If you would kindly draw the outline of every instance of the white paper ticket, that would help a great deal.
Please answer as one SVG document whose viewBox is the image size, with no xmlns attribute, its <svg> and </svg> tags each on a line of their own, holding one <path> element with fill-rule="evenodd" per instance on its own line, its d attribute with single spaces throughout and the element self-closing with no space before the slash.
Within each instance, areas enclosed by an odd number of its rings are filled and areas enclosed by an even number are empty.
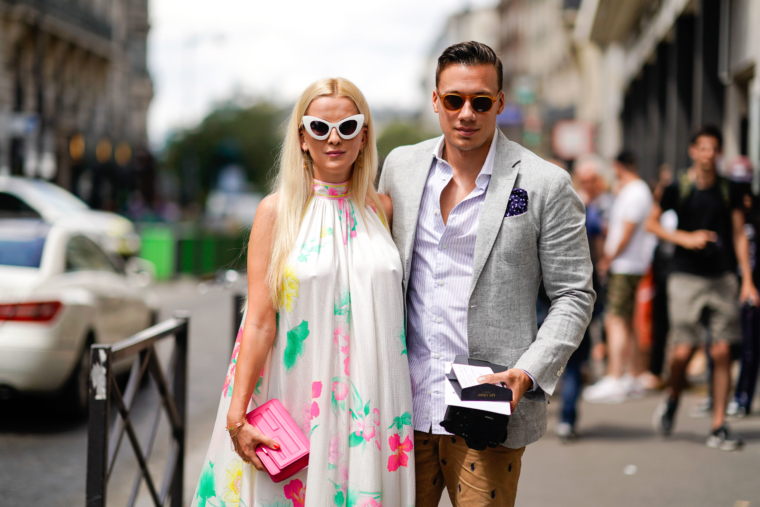
<svg viewBox="0 0 760 507">
<path fill-rule="evenodd" d="M 481 376 L 494 373 L 490 367 L 488 367 L 467 365 L 454 363 L 452 367 L 459 383 L 462 388 L 468 388 L 479 384 L 480 383 L 476 380 Z"/>
</svg>

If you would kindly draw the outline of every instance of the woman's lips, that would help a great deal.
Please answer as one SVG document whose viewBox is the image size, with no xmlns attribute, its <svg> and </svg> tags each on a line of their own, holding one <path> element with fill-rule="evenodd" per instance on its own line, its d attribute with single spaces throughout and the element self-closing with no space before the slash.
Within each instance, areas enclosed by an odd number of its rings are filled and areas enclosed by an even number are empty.
<svg viewBox="0 0 760 507">
<path fill-rule="evenodd" d="M 346 152 L 342 151 L 329 151 L 328 153 L 327 151 L 327 156 L 332 158 L 336 158 L 344 154 Z"/>
</svg>

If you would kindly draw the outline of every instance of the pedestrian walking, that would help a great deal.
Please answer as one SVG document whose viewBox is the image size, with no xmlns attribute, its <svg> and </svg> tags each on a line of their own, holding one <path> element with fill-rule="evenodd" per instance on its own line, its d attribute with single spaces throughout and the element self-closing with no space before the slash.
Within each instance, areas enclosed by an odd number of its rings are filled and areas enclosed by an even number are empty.
<svg viewBox="0 0 760 507">
<path fill-rule="evenodd" d="M 370 107 L 357 87 L 343 78 L 317 80 L 301 94 L 290 117 L 280 159 L 276 193 L 264 199 L 257 210 L 248 249 L 248 297 L 247 308 L 225 381 L 214 431 L 194 498 L 193 506 L 245 505 L 249 507 L 350 505 L 406 507 L 415 503 L 411 389 L 404 329 L 404 305 L 401 286 L 402 265 L 387 226 L 392 217 L 391 200 L 374 192 L 377 157 Z M 309 441 L 308 467 L 276 483 L 265 470 L 255 450 L 258 445 L 274 462 L 281 445 L 293 450 L 292 441 L 277 442 L 247 422 L 246 413 L 276 398 Z"/>
<path fill-rule="evenodd" d="M 706 315 L 712 341 L 709 348 L 713 364 L 712 428 L 706 440 L 707 446 L 730 450 L 742 447 L 742 439 L 731 432 L 725 421 L 725 411 L 731 383 L 730 376 L 731 345 L 741 340 L 739 303 L 758 304 L 758 294 L 752 279 L 742 200 L 733 183 L 717 175 L 716 160 L 722 147 L 722 135 L 718 129 L 707 126 L 696 132 L 690 142 L 689 155 L 693 162 L 691 169 L 665 190 L 659 203 L 655 204 L 647 223 L 647 228 L 661 239 L 675 243 L 674 270 L 668 281 L 670 329 L 669 340 L 673 346 L 670 362 L 671 377 L 668 395 L 654 415 L 655 428 L 663 435 L 670 435 L 673 431 L 680 395 L 685 386 L 686 368 L 696 347 L 704 346 L 705 335 L 701 328 L 702 315 Z M 678 216 L 678 229 L 673 232 L 665 231 L 659 220 L 664 210 L 674 209 Z M 735 272 L 738 265 L 743 276 L 740 288 Z"/>
<path fill-rule="evenodd" d="M 597 264 L 604 254 L 604 240 L 607 232 L 609 215 L 614 199 L 602 175 L 602 159 L 597 156 L 590 156 L 577 161 L 573 177 L 579 186 L 579 195 L 584 203 L 586 212 L 585 227 L 590 249 L 593 269 L 592 276 L 593 287 L 597 294 L 591 321 L 577 350 L 571 355 L 562 377 L 560 419 L 554 431 L 563 443 L 577 439 L 578 402 L 583 384 L 583 368 L 589 357 L 591 346 L 590 329 L 594 321 L 603 315 L 604 292 L 598 273 Z M 540 300 L 545 291 L 540 291 L 539 302 Z M 550 300 L 546 306 L 547 313 L 550 306 Z M 539 328 L 544 322 L 539 319 Z"/>
<path fill-rule="evenodd" d="M 741 311 L 742 331 L 742 341 L 740 351 L 740 373 L 737 381 L 733 399 L 728 404 L 726 412 L 730 416 L 743 417 L 750 414 L 760 367 L 760 308 L 755 304 L 743 304 Z M 760 267 L 758 263 L 760 224 L 760 213 L 751 187 L 754 171 L 751 161 L 746 156 L 740 156 L 727 164 L 726 175 L 738 184 L 744 205 L 745 223 L 745 230 L 749 243 L 749 257 L 753 280 L 756 287 L 760 282 Z"/>
<path fill-rule="evenodd" d="M 608 275 L 606 310 L 604 319 L 608 346 L 608 362 L 607 375 L 593 385 L 586 388 L 583 395 L 584 400 L 594 403 L 620 403 L 629 397 L 643 395 L 644 388 L 637 380 L 638 374 L 643 374 L 638 344 L 633 324 L 636 293 L 639 283 L 650 267 L 655 241 L 654 237 L 646 231 L 644 222 L 651 212 L 652 196 L 649 187 L 638 175 L 635 158 L 632 153 L 625 151 L 620 153 L 614 163 L 614 167 L 619 189 L 610 213 L 610 217 L 603 258 L 597 263 L 601 276 Z"/>
</svg>

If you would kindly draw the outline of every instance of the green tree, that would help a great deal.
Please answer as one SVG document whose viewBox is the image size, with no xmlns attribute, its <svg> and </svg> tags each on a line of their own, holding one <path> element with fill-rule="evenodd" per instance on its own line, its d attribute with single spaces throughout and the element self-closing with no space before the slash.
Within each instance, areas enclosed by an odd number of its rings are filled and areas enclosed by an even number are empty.
<svg viewBox="0 0 760 507">
<path fill-rule="evenodd" d="M 421 127 L 417 122 L 405 121 L 396 121 L 387 125 L 380 134 L 377 139 L 377 144 L 379 160 L 381 166 L 388 154 L 397 147 L 407 145 L 416 144 L 437 135 Z"/>
<path fill-rule="evenodd" d="M 176 173 L 180 181 L 183 203 L 195 202 L 203 203 L 207 194 L 216 184 L 219 171 L 228 164 L 239 164 L 245 171 L 249 181 L 260 191 L 267 192 L 283 135 L 283 124 L 288 112 L 269 103 L 261 102 L 245 109 L 234 105 L 227 105 L 212 112 L 194 129 L 181 132 L 168 142 L 164 166 Z"/>
</svg>

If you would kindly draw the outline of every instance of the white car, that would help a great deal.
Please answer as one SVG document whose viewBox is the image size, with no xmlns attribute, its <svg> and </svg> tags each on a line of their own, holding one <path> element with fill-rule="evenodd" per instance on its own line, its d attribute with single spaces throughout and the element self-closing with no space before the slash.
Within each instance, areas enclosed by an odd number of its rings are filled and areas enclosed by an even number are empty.
<svg viewBox="0 0 760 507">
<path fill-rule="evenodd" d="M 155 320 L 156 306 L 138 281 L 127 275 L 118 264 L 121 259 L 108 255 L 89 235 L 85 229 L 61 224 L 49 224 L 37 219 L 0 219 L 0 397 L 7 397 L 15 392 L 61 392 L 75 411 L 81 412 L 87 404 L 89 368 L 89 345 L 93 343 L 115 343 L 148 327 Z"/>
<path fill-rule="evenodd" d="M 109 251 L 118 253 L 126 257 L 138 254 L 140 247 L 140 238 L 130 220 L 115 213 L 93 210 L 84 202 L 69 192 L 58 186 L 45 181 L 4 175 L 0 177 L 0 218 L 40 218 L 49 223 L 57 223 L 63 221 L 86 230 Z"/>
</svg>

